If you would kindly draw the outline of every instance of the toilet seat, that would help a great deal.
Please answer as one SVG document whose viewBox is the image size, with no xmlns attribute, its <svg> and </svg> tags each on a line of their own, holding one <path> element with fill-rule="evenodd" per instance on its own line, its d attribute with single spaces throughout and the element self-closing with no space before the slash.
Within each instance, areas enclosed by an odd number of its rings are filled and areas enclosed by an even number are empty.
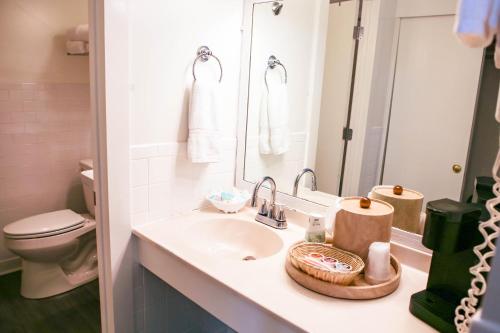
<svg viewBox="0 0 500 333">
<path fill-rule="evenodd" d="M 40 238 L 63 234 L 83 227 L 84 223 L 87 220 L 82 216 L 70 210 L 61 210 L 53 212 L 32 216 L 12 223 L 4 227 L 4 233 L 6 238 L 15 239 L 27 239 Z"/>
</svg>

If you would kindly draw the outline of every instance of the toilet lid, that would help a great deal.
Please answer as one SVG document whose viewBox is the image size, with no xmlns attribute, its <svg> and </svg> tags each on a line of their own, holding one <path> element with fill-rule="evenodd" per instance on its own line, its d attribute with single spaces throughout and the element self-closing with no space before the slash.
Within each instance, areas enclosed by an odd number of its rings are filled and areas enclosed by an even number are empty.
<svg viewBox="0 0 500 333">
<path fill-rule="evenodd" d="M 55 232 L 61 233 L 59 232 L 66 230 L 73 230 L 83 224 L 85 220 L 85 218 L 78 214 L 70 210 L 62 210 L 53 212 L 33 216 L 11 223 L 4 227 L 4 232 L 6 236 L 24 236 L 33 235 L 35 238 L 45 234 L 55 234 Z"/>
</svg>

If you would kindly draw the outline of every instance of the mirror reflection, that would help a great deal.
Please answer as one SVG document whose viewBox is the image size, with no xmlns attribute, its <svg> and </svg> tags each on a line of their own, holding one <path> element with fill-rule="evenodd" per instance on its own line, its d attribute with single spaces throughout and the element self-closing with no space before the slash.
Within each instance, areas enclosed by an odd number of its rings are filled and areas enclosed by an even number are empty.
<svg viewBox="0 0 500 333">
<path fill-rule="evenodd" d="M 490 169 L 495 158 L 498 145 L 498 127 L 493 120 L 500 76 L 493 63 L 493 50 L 467 49 L 457 42 L 453 29 L 456 6 L 440 6 L 427 1 L 421 5 L 412 5 L 406 0 L 289 0 L 280 2 L 257 2 L 253 4 L 248 90 L 244 180 L 255 183 L 264 176 L 272 176 L 280 192 L 325 205 L 331 205 L 338 196 L 376 196 L 385 191 L 392 193 L 394 185 L 402 185 L 404 195 L 420 195 L 422 208 L 429 201 L 445 198 L 463 201 L 479 201 L 490 195 L 481 189 L 488 188 Z M 421 233 L 422 225 L 417 220 L 407 225 L 395 226 L 410 232 Z"/>
</svg>

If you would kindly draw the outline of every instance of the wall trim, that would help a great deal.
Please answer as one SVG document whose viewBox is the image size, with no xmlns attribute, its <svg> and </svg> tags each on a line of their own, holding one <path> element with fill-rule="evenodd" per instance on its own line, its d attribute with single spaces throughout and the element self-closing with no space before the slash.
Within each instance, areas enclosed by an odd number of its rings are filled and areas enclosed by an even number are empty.
<svg viewBox="0 0 500 333">
<path fill-rule="evenodd" d="M 130 147 L 130 155 L 132 160 L 142 159 L 154 157 L 168 156 L 187 155 L 187 142 L 161 142 L 159 143 L 144 144 L 132 145 Z M 236 138 L 222 138 L 220 142 L 220 147 L 221 151 L 234 150 L 236 149 Z"/>
<path fill-rule="evenodd" d="M 14 257 L 12 258 L 11 258 L 0 261 L 0 276 L 4 275 L 21 270 L 22 268 L 22 261 L 20 257 Z"/>
</svg>

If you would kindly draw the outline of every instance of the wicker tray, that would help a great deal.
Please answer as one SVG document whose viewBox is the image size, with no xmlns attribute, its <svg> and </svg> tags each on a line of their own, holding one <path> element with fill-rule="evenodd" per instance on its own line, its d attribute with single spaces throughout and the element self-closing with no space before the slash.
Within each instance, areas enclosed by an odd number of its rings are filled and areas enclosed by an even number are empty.
<svg viewBox="0 0 500 333">
<path fill-rule="evenodd" d="M 391 255 L 392 277 L 389 281 L 376 285 L 371 285 L 366 282 L 363 273 L 357 275 L 350 285 L 346 286 L 332 283 L 317 279 L 298 269 L 291 263 L 290 256 L 288 256 L 285 264 L 285 268 L 289 276 L 299 284 L 308 289 L 321 294 L 332 297 L 346 299 L 365 300 L 378 298 L 389 295 L 398 288 L 401 276 L 401 266 L 397 258 Z"/>
<path fill-rule="evenodd" d="M 290 248 L 288 254 L 292 265 L 296 268 L 310 275 L 315 278 L 331 283 L 346 285 L 351 284 L 355 277 L 362 272 L 364 268 L 364 264 L 361 258 L 356 255 L 325 244 L 303 242 L 296 244 Z M 352 267 L 352 269 L 348 271 L 333 271 L 327 268 L 322 268 L 308 262 L 306 258 L 310 253 L 314 253 L 322 255 L 326 257 L 331 257 Z"/>
</svg>

